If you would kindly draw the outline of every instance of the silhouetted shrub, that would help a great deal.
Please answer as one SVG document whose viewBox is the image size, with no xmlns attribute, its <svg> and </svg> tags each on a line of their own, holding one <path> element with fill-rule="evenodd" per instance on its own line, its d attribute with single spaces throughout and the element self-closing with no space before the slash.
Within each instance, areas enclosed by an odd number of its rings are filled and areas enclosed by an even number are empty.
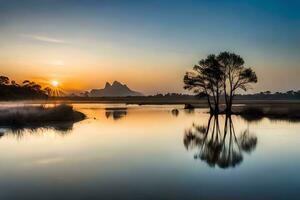
<svg viewBox="0 0 300 200">
<path fill-rule="evenodd" d="M 194 109 L 195 107 L 191 104 L 185 104 L 184 109 Z"/>
<path fill-rule="evenodd" d="M 239 113 L 236 114 L 240 114 L 242 118 L 243 118 L 248 121 L 258 121 L 262 119 L 264 115 L 264 113 L 262 109 L 261 108 L 253 107 L 247 107 L 243 108 Z"/>
</svg>

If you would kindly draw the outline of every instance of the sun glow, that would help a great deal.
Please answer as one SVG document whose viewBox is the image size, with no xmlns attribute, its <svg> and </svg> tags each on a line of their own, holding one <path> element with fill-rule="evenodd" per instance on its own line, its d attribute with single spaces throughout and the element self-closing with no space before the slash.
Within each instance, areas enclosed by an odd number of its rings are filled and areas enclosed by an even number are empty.
<svg viewBox="0 0 300 200">
<path fill-rule="evenodd" d="M 54 87 L 58 87 L 59 83 L 58 81 L 54 80 L 52 82 L 51 80 L 51 85 Z"/>
</svg>

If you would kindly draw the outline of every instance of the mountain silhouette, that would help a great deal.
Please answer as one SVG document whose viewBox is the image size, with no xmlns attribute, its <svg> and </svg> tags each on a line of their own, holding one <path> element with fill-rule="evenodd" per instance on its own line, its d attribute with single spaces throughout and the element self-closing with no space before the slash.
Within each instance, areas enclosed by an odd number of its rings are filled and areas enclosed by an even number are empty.
<svg viewBox="0 0 300 200">
<path fill-rule="evenodd" d="M 135 96 L 143 96 L 143 94 L 139 92 L 131 90 L 126 84 L 123 84 L 117 81 L 114 81 L 112 85 L 108 82 L 106 82 L 105 87 L 102 89 L 92 89 L 90 93 L 89 92 L 89 96 L 94 97 L 116 97 Z"/>
</svg>

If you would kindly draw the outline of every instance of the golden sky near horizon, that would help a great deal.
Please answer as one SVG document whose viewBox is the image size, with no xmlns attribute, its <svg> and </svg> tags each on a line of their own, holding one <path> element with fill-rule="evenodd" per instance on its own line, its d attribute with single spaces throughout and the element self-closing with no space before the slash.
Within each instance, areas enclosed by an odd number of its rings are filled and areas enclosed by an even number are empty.
<svg viewBox="0 0 300 200">
<path fill-rule="evenodd" d="M 83 50 L 71 49 L 73 48 L 66 49 L 60 46 L 54 47 L 53 50 L 49 50 L 49 47 L 43 47 L 39 46 L 35 50 L 35 45 L 30 45 L 27 45 L 27 52 L 17 48 L 5 51 L 6 57 L 0 60 L 0 65 L 3 66 L 1 71 L 3 75 L 9 76 L 10 78 L 21 82 L 26 79 L 32 80 L 42 84 L 46 84 L 53 80 L 57 80 L 62 88 L 66 90 L 88 90 L 94 88 L 102 88 L 108 80 L 109 83 L 117 80 L 128 85 L 132 88 L 146 93 L 176 91 L 182 87 L 182 77 L 184 70 L 179 68 L 175 70 L 171 69 L 175 66 L 179 64 L 174 61 L 167 65 L 164 60 L 159 61 L 160 58 L 141 58 L 133 59 L 124 57 L 124 55 L 114 55 L 119 59 L 114 59 L 109 56 L 94 56 Z"/>
<path fill-rule="evenodd" d="M 89 53 L 88 48 L 87 50 L 74 47 L 65 47 L 61 44 L 56 44 L 50 48 L 41 42 L 43 44 L 27 43 L 22 48 L 18 46 L 9 46 L 0 52 L 1 57 L 0 64 L 2 74 L 8 76 L 12 79 L 21 82 L 26 79 L 35 81 L 43 85 L 47 85 L 53 80 L 58 81 L 61 88 L 67 91 L 88 90 L 95 88 L 102 88 L 107 81 L 112 82 L 115 80 L 125 83 L 131 88 L 147 94 L 155 94 L 159 92 L 184 92 L 182 79 L 185 71 L 190 70 L 194 64 L 198 60 L 196 55 L 176 59 L 172 59 L 171 55 L 166 58 L 161 56 L 161 54 L 155 55 L 153 52 L 151 56 L 145 54 L 136 58 L 116 53 L 111 52 L 111 55 L 101 56 L 101 52 L 98 56 Z M 279 90 L 297 89 L 290 86 L 294 85 L 299 87 L 299 79 L 300 69 L 296 68 L 289 70 L 282 69 L 278 63 L 272 64 L 265 60 L 261 60 L 251 65 L 258 75 L 259 83 L 253 86 L 254 90 L 249 92 L 270 90 L 277 91 L 277 85 Z M 22 51 L 25 46 L 26 51 Z M 113 59 L 114 56 L 119 59 Z M 205 53 L 202 57 L 206 57 Z M 248 59 L 246 59 L 246 66 Z"/>
</svg>

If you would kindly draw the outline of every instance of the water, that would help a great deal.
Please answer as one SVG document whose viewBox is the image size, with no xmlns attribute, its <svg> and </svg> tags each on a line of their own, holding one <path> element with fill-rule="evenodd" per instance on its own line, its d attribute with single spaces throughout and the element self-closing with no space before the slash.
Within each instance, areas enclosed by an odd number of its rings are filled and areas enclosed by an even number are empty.
<svg viewBox="0 0 300 200">
<path fill-rule="evenodd" d="M 184 111 L 181 106 L 135 106 L 91 104 L 75 104 L 75 108 L 85 113 L 89 119 L 73 124 L 60 124 L 51 128 L 27 129 L 22 130 L 5 128 L 1 128 L 0 149 L 0 199 L 137 199 L 297 199 L 300 194 L 300 136 L 299 131 L 300 123 L 285 121 L 271 121 L 265 118 L 259 121 L 250 122 L 238 117 L 227 118 L 223 116 L 216 118 L 210 118 L 205 109 L 198 109 L 193 112 Z M 178 108 L 180 114 L 171 111 L 174 107 Z M 210 128 L 207 127 L 210 120 Z"/>
</svg>

